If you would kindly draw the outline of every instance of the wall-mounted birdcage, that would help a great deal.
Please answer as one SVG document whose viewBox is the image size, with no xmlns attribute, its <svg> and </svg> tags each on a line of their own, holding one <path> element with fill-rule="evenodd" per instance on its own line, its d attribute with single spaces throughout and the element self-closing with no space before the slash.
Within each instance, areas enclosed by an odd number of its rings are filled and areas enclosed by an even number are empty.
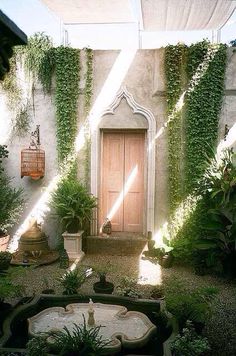
<svg viewBox="0 0 236 356">
<path fill-rule="evenodd" d="M 31 140 L 29 148 L 21 150 L 21 178 L 25 176 L 28 176 L 36 180 L 40 178 L 43 178 L 45 174 L 45 151 L 41 149 L 40 148 L 40 140 L 39 125 L 37 125 L 35 131 L 31 133 Z"/>
</svg>

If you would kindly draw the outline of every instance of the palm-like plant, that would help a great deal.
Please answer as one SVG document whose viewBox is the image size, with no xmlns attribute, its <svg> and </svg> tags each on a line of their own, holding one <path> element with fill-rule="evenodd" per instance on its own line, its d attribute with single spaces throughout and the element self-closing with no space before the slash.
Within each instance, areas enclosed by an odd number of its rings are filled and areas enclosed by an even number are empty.
<svg viewBox="0 0 236 356">
<path fill-rule="evenodd" d="M 97 202 L 95 197 L 91 195 L 87 192 L 85 187 L 78 181 L 70 179 L 64 179 L 60 184 L 57 190 L 52 197 L 52 204 L 56 210 L 56 214 L 60 217 L 62 222 L 64 226 L 68 232 L 76 232 L 83 227 L 86 223 L 90 221 L 92 216 L 92 209 L 97 206 Z"/>
<path fill-rule="evenodd" d="M 221 161 L 219 163 L 214 157 L 210 162 L 210 157 L 208 161 L 210 164 L 208 169 L 207 169 L 203 180 L 199 186 L 199 193 L 203 196 L 209 207 L 202 227 L 208 235 L 195 242 L 195 247 L 199 250 L 204 250 L 208 251 L 207 258 L 207 265 L 211 267 L 217 264 L 224 266 L 225 263 L 231 265 L 231 260 L 233 261 L 236 255 L 236 174 L 235 155 L 232 149 L 226 149 L 223 154 Z M 234 267 L 235 272 L 236 272 L 236 268 Z"/>
</svg>

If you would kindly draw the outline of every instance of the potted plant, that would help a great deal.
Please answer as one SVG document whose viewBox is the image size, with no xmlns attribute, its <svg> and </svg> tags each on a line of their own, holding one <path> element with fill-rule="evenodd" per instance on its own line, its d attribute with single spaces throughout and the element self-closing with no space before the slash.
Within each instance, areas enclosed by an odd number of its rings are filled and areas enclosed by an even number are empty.
<svg viewBox="0 0 236 356">
<path fill-rule="evenodd" d="M 97 205 L 96 198 L 87 192 L 86 188 L 78 181 L 71 178 L 67 178 L 60 183 L 57 190 L 54 193 L 52 197 L 52 204 L 57 214 L 61 220 L 65 233 L 63 233 L 64 245 L 70 259 L 81 259 L 84 254 L 82 250 L 82 236 L 83 230 L 91 220 L 92 216 L 92 211 Z"/>
<path fill-rule="evenodd" d="M 107 274 L 112 272 L 114 269 L 114 268 L 109 260 L 108 263 L 105 265 L 94 266 L 92 267 L 92 271 L 99 277 L 99 281 L 98 281 L 93 284 L 93 288 L 95 293 L 110 294 L 112 294 L 114 289 L 114 285 L 113 283 L 106 280 Z"/>
<path fill-rule="evenodd" d="M 21 189 L 13 188 L 11 185 L 11 178 L 7 176 L 2 166 L 2 159 L 8 157 L 8 152 L 5 145 L 0 145 L 0 251 L 6 251 L 8 244 L 10 236 L 8 235 L 7 230 L 15 224 L 20 216 L 21 215 L 24 201 L 23 196 L 23 190 Z"/>
<path fill-rule="evenodd" d="M 59 279 L 60 284 L 62 285 L 64 289 L 63 294 L 69 295 L 76 294 L 77 294 L 78 290 L 82 285 L 85 281 L 87 277 L 86 271 L 80 270 L 77 268 L 71 271 L 70 270 L 63 274 Z"/>
</svg>

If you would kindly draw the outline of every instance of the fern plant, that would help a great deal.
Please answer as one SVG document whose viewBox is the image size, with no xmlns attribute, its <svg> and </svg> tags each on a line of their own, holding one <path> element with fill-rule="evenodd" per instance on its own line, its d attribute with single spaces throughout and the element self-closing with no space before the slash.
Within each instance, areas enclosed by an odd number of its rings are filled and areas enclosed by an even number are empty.
<svg viewBox="0 0 236 356">
<path fill-rule="evenodd" d="M 67 356 L 78 356 L 76 355 L 85 356 L 98 356 L 103 354 L 104 347 L 108 345 L 110 341 L 104 340 L 99 333 L 102 326 L 98 326 L 91 328 L 87 329 L 85 319 L 83 315 L 84 320 L 82 326 L 75 324 L 71 332 L 65 325 L 62 331 L 54 331 L 50 333 L 50 342 L 60 355 Z"/>
<path fill-rule="evenodd" d="M 96 207 L 97 203 L 96 198 L 88 193 L 83 185 L 79 181 L 71 179 L 66 179 L 62 181 L 57 190 L 52 197 L 52 204 L 56 210 L 56 214 L 60 217 L 62 222 L 64 226 L 68 232 L 76 232 L 80 229 L 84 228 L 84 225 L 90 221 L 92 217 L 92 209 Z"/>
</svg>

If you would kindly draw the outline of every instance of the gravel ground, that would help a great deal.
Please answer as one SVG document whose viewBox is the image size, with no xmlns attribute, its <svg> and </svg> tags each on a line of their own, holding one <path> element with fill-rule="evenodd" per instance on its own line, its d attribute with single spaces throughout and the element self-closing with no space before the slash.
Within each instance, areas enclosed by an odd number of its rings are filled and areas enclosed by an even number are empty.
<svg viewBox="0 0 236 356">
<path fill-rule="evenodd" d="M 140 260 L 138 256 L 118 256 L 86 255 L 80 265 L 90 267 L 99 268 L 105 268 L 109 265 L 111 265 L 110 271 L 107 276 L 107 280 L 113 282 L 115 286 L 119 285 L 122 278 L 126 276 L 133 278 L 140 278 L 140 283 L 137 288 L 139 293 L 145 298 L 149 298 L 154 284 L 164 284 L 170 278 L 176 277 L 182 280 L 190 290 L 198 287 L 213 286 L 218 288 L 219 292 L 212 306 L 212 316 L 207 322 L 205 333 L 209 340 L 212 347 L 211 356 L 236 356 L 236 283 L 212 276 L 197 276 L 188 268 L 178 266 L 168 269 L 164 269 L 158 264 L 150 261 Z M 26 268 L 23 274 L 15 277 L 15 282 L 25 286 L 25 295 L 31 295 L 40 293 L 43 289 L 50 288 L 55 289 L 56 293 L 61 293 L 62 289 L 59 284 L 58 277 L 64 273 L 64 270 L 59 268 L 59 262 L 54 264 L 33 269 Z M 98 280 L 97 275 L 92 275 L 81 288 L 79 292 L 89 294 L 93 294 L 93 283 Z M 113 294 L 117 294 L 116 288 Z"/>
</svg>

